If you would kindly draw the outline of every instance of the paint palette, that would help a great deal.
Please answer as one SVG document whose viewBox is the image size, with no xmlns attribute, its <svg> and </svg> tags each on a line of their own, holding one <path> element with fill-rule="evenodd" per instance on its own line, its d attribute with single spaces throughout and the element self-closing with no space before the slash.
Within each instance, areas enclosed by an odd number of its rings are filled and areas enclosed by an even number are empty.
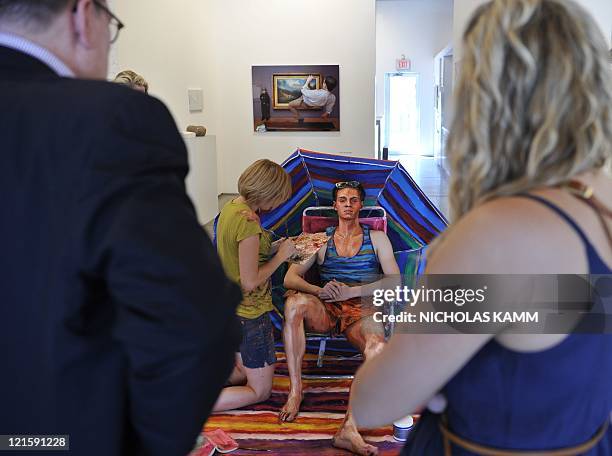
<svg viewBox="0 0 612 456">
<path fill-rule="evenodd" d="M 321 247 L 326 244 L 329 238 L 323 231 L 318 233 L 302 233 L 298 236 L 292 238 L 298 253 L 293 257 L 288 260 L 292 263 L 305 264 L 314 255 L 318 252 Z"/>
</svg>

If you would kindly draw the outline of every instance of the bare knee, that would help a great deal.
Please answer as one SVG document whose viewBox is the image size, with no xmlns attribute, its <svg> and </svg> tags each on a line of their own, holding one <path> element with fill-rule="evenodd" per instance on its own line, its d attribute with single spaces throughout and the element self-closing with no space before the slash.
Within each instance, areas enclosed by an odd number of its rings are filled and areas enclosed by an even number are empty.
<svg viewBox="0 0 612 456">
<path fill-rule="evenodd" d="M 285 319 L 288 323 L 296 323 L 302 321 L 304 318 L 308 304 L 307 299 L 303 296 L 299 294 L 296 295 L 292 295 L 287 298 L 285 303 L 285 307 L 284 311 Z"/>
<path fill-rule="evenodd" d="M 364 358 L 369 359 L 378 355 L 384 348 L 385 343 L 383 338 L 379 337 L 375 337 L 367 341 L 366 346 L 364 352 Z"/>
</svg>

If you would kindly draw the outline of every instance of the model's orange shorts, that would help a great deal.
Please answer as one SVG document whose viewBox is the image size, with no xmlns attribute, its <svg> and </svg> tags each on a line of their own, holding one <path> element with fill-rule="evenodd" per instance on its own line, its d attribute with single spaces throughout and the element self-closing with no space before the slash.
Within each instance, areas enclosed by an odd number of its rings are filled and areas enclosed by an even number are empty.
<svg viewBox="0 0 612 456">
<path fill-rule="evenodd" d="M 337 333 L 343 333 L 348 327 L 362 319 L 371 316 L 377 311 L 370 297 L 356 297 L 345 301 L 329 302 L 321 301 L 325 308 L 332 324 L 335 328 Z M 307 294 L 309 293 L 298 292 L 294 290 L 289 290 L 285 293 L 285 297 L 299 293 Z"/>
</svg>

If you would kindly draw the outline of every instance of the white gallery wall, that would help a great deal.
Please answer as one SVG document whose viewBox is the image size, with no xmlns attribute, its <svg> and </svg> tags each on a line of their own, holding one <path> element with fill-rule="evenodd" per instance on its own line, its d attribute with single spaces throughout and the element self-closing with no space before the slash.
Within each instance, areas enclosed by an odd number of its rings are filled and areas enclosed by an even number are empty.
<svg viewBox="0 0 612 456">
<path fill-rule="evenodd" d="M 395 62 L 403 53 L 411 62 L 411 72 L 419 73 L 420 124 L 421 128 L 421 150 L 415 152 L 433 156 L 434 116 L 434 59 L 437 53 L 452 42 L 453 20 L 453 0 L 379 0 L 376 5 L 376 115 L 380 117 L 385 115 L 385 73 L 396 71 Z"/>
<path fill-rule="evenodd" d="M 111 75 L 122 69 L 132 69 L 144 75 L 151 85 L 151 94 L 158 97 L 167 104 L 181 130 L 190 124 L 203 124 L 216 139 L 220 193 L 235 192 L 238 175 L 254 160 L 266 157 L 280 162 L 297 147 L 362 156 L 374 156 L 374 116 L 384 114 L 384 73 L 394 70 L 395 59 L 403 53 L 412 60 L 413 70 L 421 74 L 421 140 L 425 154 L 431 149 L 433 134 L 433 59 L 436 53 L 448 43 L 453 41 L 455 59 L 460 58 L 460 36 L 467 20 L 481 0 L 309 0 L 174 0 L 110 0 L 110 6 L 127 25 L 111 52 Z M 341 132 L 302 133 L 296 132 L 254 133 L 252 126 L 251 65 L 338 64 L 340 69 Z M 577 0 L 593 14 L 609 40 L 612 33 L 612 0 Z M 203 88 L 204 108 L 202 112 L 188 112 L 187 88 Z"/>
<path fill-rule="evenodd" d="M 112 46 L 110 72 L 111 77 L 121 70 L 130 69 L 144 76 L 150 86 L 150 94 L 159 98 L 168 106 L 181 130 L 190 124 L 212 126 L 214 122 L 213 109 L 207 102 L 212 98 L 209 45 L 213 39 L 209 22 L 212 18 L 206 12 L 206 1 L 198 0 L 113 0 L 110 4 L 116 14 L 125 24 L 118 41 Z M 190 113 L 188 107 L 187 88 L 203 88 L 205 110 L 198 112 Z"/>
<path fill-rule="evenodd" d="M 221 187 L 223 192 L 235 192 L 237 179 L 242 170 L 256 159 L 267 158 L 280 162 L 298 147 L 331 152 L 373 157 L 374 153 L 375 0 L 369 0 L 218 0 L 214 0 L 213 33 L 215 37 L 212 64 L 214 75 L 218 155 L 220 159 Z M 338 64 L 340 68 L 340 132 L 279 132 L 253 133 L 251 65 L 307 65 L 311 64 Z"/>
<path fill-rule="evenodd" d="M 220 193 L 236 192 L 236 179 L 248 165 L 260 158 L 269 158 L 280 163 L 298 147 L 331 152 L 373 157 L 374 150 L 375 0 L 248 0 L 113 0 L 112 6 L 127 25 L 113 51 L 111 71 L 129 68 L 141 73 L 151 84 L 151 94 L 159 97 L 167 104 L 181 130 L 189 124 L 204 124 L 210 134 L 216 135 Z M 340 68 L 341 131 L 312 133 L 253 133 L 251 65 L 306 65 L 310 64 L 338 64 Z M 204 111 L 190 114 L 187 103 L 187 88 L 204 89 Z"/>
</svg>

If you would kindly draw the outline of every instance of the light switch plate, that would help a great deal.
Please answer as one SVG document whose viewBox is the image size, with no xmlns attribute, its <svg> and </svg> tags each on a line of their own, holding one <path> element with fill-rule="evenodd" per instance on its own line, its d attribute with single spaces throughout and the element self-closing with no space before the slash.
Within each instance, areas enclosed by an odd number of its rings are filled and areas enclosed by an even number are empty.
<svg viewBox="0 0 612 456">
<path fill-rule="evenodd" d="M 203 90 L 199 88 L 195 89 L 188 89 L 188 93 L 189 111 L 203 111 Z"/>
</svg>

